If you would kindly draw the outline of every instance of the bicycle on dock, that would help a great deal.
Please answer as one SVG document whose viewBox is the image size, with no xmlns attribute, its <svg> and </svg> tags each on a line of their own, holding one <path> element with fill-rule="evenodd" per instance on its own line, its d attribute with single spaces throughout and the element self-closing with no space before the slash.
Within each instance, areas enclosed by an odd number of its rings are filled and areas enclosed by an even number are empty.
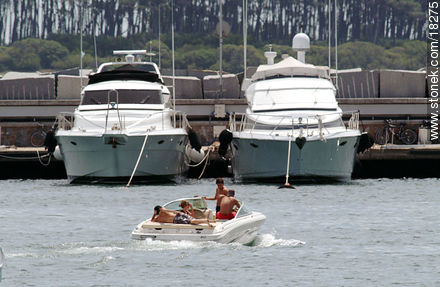
<svg viewBox="0 0 440 287">
<path fill-rule="evenodd" d="M 393 123 L 391 119 L 387 119 L 383 128 L 376 131 L 376 143 L 382 145 L 389 143 L 394 144 L 394 138 L 396 138 L 402 143 L 408 145 L 416 143 L 417 139 L 417 133 L 413 130 L 406 127 L 406 123 L 401 122 L 397 124 Z"/>
<path fill-rule="evenodd" d="M 44 144 L 47 133 L 44 129 L 44 124 L 39 123 L 37 122 L 41 129 L 34 132 L 31 135 L 30 141 L 32 146 L 35 147 L 42 147 Z"/>
</svg>

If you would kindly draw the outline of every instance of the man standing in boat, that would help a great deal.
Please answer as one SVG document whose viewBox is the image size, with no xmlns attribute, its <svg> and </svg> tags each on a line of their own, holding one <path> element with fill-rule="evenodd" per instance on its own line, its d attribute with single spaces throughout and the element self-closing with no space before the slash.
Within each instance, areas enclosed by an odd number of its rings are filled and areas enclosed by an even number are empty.
<svg viewBox="0 0 440 287">
<path fill-rule="evenodd" d="M 217 187 L 215 196 L 211 198 L 205 197 L 202 198 L 205 200 L 217 200 L 216 207 L 216 213 L 220 211 L 220 208 L 221 196 L 227 196 L 228 194 L 228 189 L 224 186 L 224 182 L 223 178 L 220 177 L 216 179 L 216 181 Z"/>
<path fill-rule="evenodd" d="M 235 196 L 235 192 L 232 188 L 231 191 L 230 189 L 227 196 L 225 195 L 220 195 L 220 209 L 216 214 L 216 218 L 219 219 L 224 219 L 228 220 L 232 219 L 236 216 L 236 212 L 234 211 L 234 207 L 240 208 L 240 204 L 238 200 L 233 196 Z"/>
</svg>

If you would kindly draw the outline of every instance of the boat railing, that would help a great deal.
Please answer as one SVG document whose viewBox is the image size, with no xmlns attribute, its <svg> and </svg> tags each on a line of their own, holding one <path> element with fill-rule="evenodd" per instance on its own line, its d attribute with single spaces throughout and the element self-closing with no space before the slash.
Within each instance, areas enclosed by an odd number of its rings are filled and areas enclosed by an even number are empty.
<svg viewBox="0 0 440 287">
<path fill-rule="evenodd" d="M 142 123 L 142 122 L 146 121 L 153 116 L 157 115 L 161 115 L 162 119 L 162 129 L 166 128 L 165 127 L 165 118 L 168 117 L 171 119 L 173 128 L 179 128 L 186 129 L 191 127 L 188 121 L 186 114 L 179 111 L 161 111 L 154 113 L 150 114 L 136 122 L 127 127 L 131 128 Z M 107 126 L 108 122 L 108 114 L 105 115 L 105 124 L 101 125 L 97 124 L 83 116 L 69 112 L 62 112 L 57 115 L 55 125 L 60 130 L 70 130 L 73 128 L 74 122 L 75 117 L 79 117 L 83 120 L 87 122 L 91 125 L 103 129 L 105 133 L 106 131 L 111 128 Z M 121 125 L 115 128 L 115 126 L 111 127 L 112 131 L 116 129 L 122 131 L 126 129 L 125 121 L 125 117 L 120 117 L 118 114 L 118 122 Z"/>
<path fill-rule="evenodd" d="M 185 113 L 178 111 L 174 111 L 171 113 L 173 113 L 172 115 L 175 120 L 174 124 L 174 128 L 180 128 L 184 129 L 191 128 L 191 127 L 188 121 L 187 116 Z"/>
<path fill-rule="evenodd" d="M 73 128 L 74 118 L 74 114 L 71 112 L 62 112 L 57 115 L 55 125 L 58 129 L 63 130 L 70 130 Z"/>
<path fill-rule="evenodd" d="M 325 131 L 328 132 L 329 127 L 343 126 L 348 130 L 359 130 L 359 111 L 343 112 L 351 115 L 347 125 L 345 125 L 341 116 L 336 120 L 328 122 L 324 120 L 330 116 L 337 115 L 343 116 L 341 112 L 329 113 L 321 115 L 316 115 L 303 117 L 284 115 L 253 114 L 251 119 L 248 114 L 242 113 L 231 113 L 229 120 L 229 128 L 232 132 L 236 131 L 240 132 L 246 130 L 251 132 L 258 128 L 263 128 L 266 130 L 271 130 L 270 134 L 280 130 L 293 129 L 291 130 L 299 129 L 306 134 L 309 134 L 309 129 L 318 129 L 319 135 L 322 136 Z M 277 120 L 269 124 L 264 123 L 264 119 Z"/>
</svg>

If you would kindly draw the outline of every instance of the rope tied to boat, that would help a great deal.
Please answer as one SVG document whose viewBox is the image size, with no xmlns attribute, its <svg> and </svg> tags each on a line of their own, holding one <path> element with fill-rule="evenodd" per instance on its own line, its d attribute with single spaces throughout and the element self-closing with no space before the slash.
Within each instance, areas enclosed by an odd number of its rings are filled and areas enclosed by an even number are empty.
<svg viewBox="0 0 440 287">
<path fill-rule="evenodd" d="M 215 148 L 215 147 L 211 145 L 208 149 L 207 156 L 204 158 L 206 159 L 205 164 L 200 175 L 199 174 L 198 180 L 200 180 L 204 173 L 206 168 L 209 161 L 209 156 L 210 152 L 214 150 Z"/>
<path fill-rule="evenodd" d="M 148 137 L 149 135 L 150 129 L 147 129 L 147 133 L 146 133 L 142 147 L 138 157 L 137 161 L 130 178 L 126 186 L 127 187 L 129 187 L 140 162 L 140 160 L 147 142 Z"/>
</svg>

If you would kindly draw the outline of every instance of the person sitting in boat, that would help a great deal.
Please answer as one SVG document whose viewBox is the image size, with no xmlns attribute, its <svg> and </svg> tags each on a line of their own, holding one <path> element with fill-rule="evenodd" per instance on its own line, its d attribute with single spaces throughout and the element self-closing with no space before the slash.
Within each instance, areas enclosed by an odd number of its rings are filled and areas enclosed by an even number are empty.
<svg viewBox="0 0 440 287">
<path fill-rule="evenodd" d="M 216 189 L 216 193 L 214 197 L 210 198 L 209 198 L 205 196 L 202 198 L 205 200 L 217 200 L 216 207 L 216 213 L 220 211 L 220 207 L 221 197 L 219 196 L 227 196 L 228 194 L 228 189 L 224 186 L 224 182 L 223 178 L 220 178 L 220 177 L 216 179 L 217 188 Z"/>
<path fill-rule="evenodd" d="M 220 211 L 216 213 L 216 218 L 219 219 L 224 219 L 228 220 L 233 219 L 236 215 L 236 211 L 234 211 L 234 207 L 240 208 L 240 204 L 238 200 L 234 197 L 236 192 L 232 189 L 229 191 L 227 196 L 223 195 L 221 195 L 220 200 L 221 200 L 220 205 Z"/>
<path fill-rule="evenodd" d="M 191 204 L 186 200 L 182 200 L 180 204 L 178 206 L 182 208 L 182 212 L 192 217 L 196 217 L 194 215 L 194 210 Z"/>
<path fill-rule="evenodd" d="M 152 222 L 166 223 L 183 224 L 192 224 L 196 225 L 206 223 L 211 227 L 213 226 L 208 219 L 196 219 L 184 212 L 181 212 L 164 208 L 158 205 L 154 209 L 154 213 L 151 219 Z M 189 206 L 185 208 L 188 209 Z"/>
</svg>

